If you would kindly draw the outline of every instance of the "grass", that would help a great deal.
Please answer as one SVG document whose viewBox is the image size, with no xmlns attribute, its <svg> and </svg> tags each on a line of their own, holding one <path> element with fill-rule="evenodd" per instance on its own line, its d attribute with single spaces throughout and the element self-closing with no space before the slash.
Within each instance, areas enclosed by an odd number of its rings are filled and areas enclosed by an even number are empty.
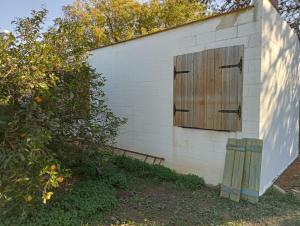
<svg viewBox="0 0 300 226">
<path fill-rule="evenodd" d="M 236 203 L 226 199 L 220 198 L 218 188 L 210 188 L 203 186 L 201 179 L 193 175 L 185 176 L 179 175 L 172 171 L 163 167 L 162 170 L 154 168 L 139 161 L 126 158 L 119 157 L 114 160 L 115 165 L 119 168 L 118 172 L 127 178 L 127 189 L 117 191 L 118 203 L 116 208 L 102 216 L 95 215 L 89 219 L 86 225 L 173 225 L 215 225 L 224 226 L 265 225 L 300 226 L 300 201 L 290 194 L 284 195 L 273 190 L 269 190 L 256 205 L 243 201 Z M 197 186 L 193 185 L 189 186 L 191 181 L 201 181 Z"/>
<path fill-rule="evenodd" d="M 256 206 L 246 202 L 236 203 L 229 200 L 220 198 L 218 189 L 214 189 L 205 187 L 194 191 L 176 186 L 173 182 L 163 182 L 157 179 L 133 177 L 129 174 L 126 175 L 131 178 L 127 190 L 118 192 L 118 205 L 115 209 L 103 216 L 95 216 L 90 219 L 88 225 L 121 225 L 127 223 L 127 225 L 226 225 L 238 226 L 247 225 L 278 225 L 287 226 L 300 225 L 300 201 L 295 200 L 292 196 L 279 194 L 274 191 L 269 191 Z"/>
<path fill-rule="evenodd" d="M 256 205 L 245 202 L 236 203 L 229 200 L 220 198 L 218 188 L 209 188 L 204 185 L 202 179 L 194 175 L 180 175 L 165 167 L 146 164 L 137 160 L 115 156 L 102 170 L 102 177 L 95 180 L 80 181 L 67 191 L 61 193 L 48 205 L 40 205 L 34 208 L 29 217 L 21 219 L 14 217 L 6 220 L 6 225 L 80 225 L 85 226 L 120 225 L 207 225 L 231 226 L 256 225 L 300 226 L 300 201 L 290 194 L 284 195 L 271 190 L 261 198 L 260 202 Z"/>
</svg>

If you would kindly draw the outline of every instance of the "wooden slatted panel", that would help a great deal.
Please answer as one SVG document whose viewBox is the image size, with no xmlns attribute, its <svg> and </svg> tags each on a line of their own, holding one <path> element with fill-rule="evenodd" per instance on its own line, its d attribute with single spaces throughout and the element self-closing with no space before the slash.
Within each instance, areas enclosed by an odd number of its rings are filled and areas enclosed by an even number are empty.
<svg viewBox="0 0 300 226">
<path fill-rule="evenodd" d="M 241 193 L 240 193 L 242 185 L 243 176 L 243 172 L 245 156 L 245 145 L 243 140 L 233 139 L 228 139 L 227 146 L 225 166 L 224 171 L 222 184 L 221 189 L 221 196 L 224 197 L 229 198 L 234 201 L 239 202 Z"/>
<path fill-rule="evenodd" d="M 242 126 L 241 119 L 237 113 L 221 113 L 220 110 L 238 110 L 242 105 L 242 73 L 239 67 L 219 68 L 222 66 L 234 65 L 238 64 L 243 56 L 243 46 L 236 46 L 232 47 L 228 47 L 203 51 L 198 53 L 176 56 L 174 64 L 177 71 L 190 71 L 189 73 L 177 74 L 174 83 L 174 105 L 178 109 L 190 110 L 187 112 L 183 112 L 177 111 L 174 117 L 174 125 L 185 127 L 199 128 L 215 130 L 232 131 L 241 131 Z"/>
<path fill-rule="evenodd" d="M 181 55 L 174 58 L 174 72 L 190 71 L 187 73 L 178 73 L 174 74 L 175 77 L 173 85 L 173 94 L 174 108 L 178 110 L 174 114 L 173 121 L 174 125 L 184 127 L 193 127 L 193 101 L 194 97 L 193 90 L 193 54 L 187 54 L 185 55 Z M 189 112 L 184 112 L 187 110 Z"/>
<path fill-rule="evenodd" d="M 263 141 L 258 139 L 248 139 L 228 139 L 225 165 L 222 184 L 221 189 L 221 196 L 224 197 L 232 199 L 230 200 L 239 201 L 241 197 L 242 199 L 253 203 L 257 203 L 259 199 L 260 176 L 261 172 L 262 150 Z"/>
<path fill-rule="evenodd" d="M 207 51 L 203 51 L 194 54 L 194 127 L 197 128 L 206 128 L 206 75 L 207 67 L 210 67 L 209 66 L 206 61 L 207 57 Z"/>
<path fill-rule="evenodd" d="M 251 154 L 247 155 L 247 157 L 251 159 L 246 160 L 249 161 L 249 168 L 243 170 L 247 170 L 249 171 L 244 174 L 248 174 L 248 178 L 244 178 L 243 184 L 242 187 L 242 193 L 244 193 L 243 197 L 245 197 L 248 201 L 253 203 L 257 203 L 259 199 L 259 195 L 260 177 L 261 172 L 262 150 L 263 142 L 262 140 L 254 139 L 244 139 L 244 141 L 246 145 L 246 152 Z"/>
<path fill-rule="evenodd" d="M 222 68 L 222 78 L 223 76 L 222 83 L 222 105 L 221 103 L 222 108 L 219 110 L 235 110 L 242 106 L 242 73 L 238 67 L 232 67 L 230 68 Z M 223 58 L 223 64 L 216 67 L 232 65 L 238 64 L 240 60 L 243 55 L 243 46 L 235 46 L 233 47 L 228 47 L 214 50 L 217 52 L 223 52 L 223 57 L 220 54 L 219 57 Z M 221 130 L 232 131 L 241 131 L 241 120 L 237 114 L 233 113 L 220 113 L 222 114 L 221 118 L 222 126 Z"/>
</svg>

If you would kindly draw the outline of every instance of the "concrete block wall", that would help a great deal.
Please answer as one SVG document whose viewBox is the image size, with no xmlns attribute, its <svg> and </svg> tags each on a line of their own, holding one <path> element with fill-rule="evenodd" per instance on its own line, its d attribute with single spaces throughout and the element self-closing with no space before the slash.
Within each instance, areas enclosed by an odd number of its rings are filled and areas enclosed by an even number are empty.
<svg viewBox="0 0 300 226">
<path fill-rule="evenodd" d="M 263 156 L 260 189 L 263 193 L 283 171 L 294 161 L 298 154 L 299 134 L 299 99 L 300 69 L 299 58 L 300 60 L 300 47 L 298 38 L 289 26 L 279 15 L 269 1 L 263 1 L 262 14 L 262 21 L 261 77 L 260 120 L 259 137 L 264 140 Z"/>
<path fill-rule="evenodd" d="M 141 38 L 95 50 L 91 52 L 90 62 L 107 80 L 105 89 L 109 105 L 116 114 L 128 118 L 128 123 L 121 130 L 117 142 L 116 147 L 159 156 L 166 158 L 165 165 L 182 173 L 191 173 L 196 174 L 204 178 L 206 183 L 215 185 L 221 183 L 226 155 L 226 143 L 228 138 L 258 138 L 259 134 L 260 98 L 259 94 L 261 87 L 260 81 L 261 53 L 261 32 L 260 11 L 258 7 L 217 17 Z M 173 126 L 173 56 L 200 51 L 208 49 L 231 46 L 244 45 L 243 101 L 242 112 L 242 132 L 224 132 L 181 128 Z"/>
</svg>

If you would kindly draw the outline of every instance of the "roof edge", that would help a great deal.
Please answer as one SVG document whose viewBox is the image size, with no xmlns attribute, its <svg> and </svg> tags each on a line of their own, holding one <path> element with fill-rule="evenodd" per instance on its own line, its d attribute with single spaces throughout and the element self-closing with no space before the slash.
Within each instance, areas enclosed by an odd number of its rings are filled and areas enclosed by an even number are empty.
<svg viewBox="0 0 300 226">
<path fill-rule="evenodd" d="M 95 50 L 104 48 L 120 44 L 143 38 L 160 33 L 165 32 L 179 28 L 190 25 L 194 24 L 208 20 L 223 16 L 236 13 L 239 12 L 247 11 L 248 10 L 255 7 L 254 5 L 249 5 L 249 6 L 242 8 L 230 11 L 231 12 L 221 13 L 220 13 L 210 16 L 197 20 L 191 22 L 176 26 L 168 28 L 150 33 L 143 35 L 137 36 L 133 38 L 125 40 L 119 42 L 113 43 L 107 45 L 94 48 L 90 49 L 90 51 L 94 51 Z"/>
</svg>

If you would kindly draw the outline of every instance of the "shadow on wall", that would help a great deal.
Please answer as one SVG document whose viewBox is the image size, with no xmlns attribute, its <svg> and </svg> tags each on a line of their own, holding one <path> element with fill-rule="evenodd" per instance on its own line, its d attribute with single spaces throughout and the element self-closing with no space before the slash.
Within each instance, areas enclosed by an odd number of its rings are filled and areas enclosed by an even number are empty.
<svg viewBox="0 0 300 226">
<path fill-rule="evenodd" d="M 279 22 L 279 14 L 274 21 L 274 9 L 269 8 L 265 16 L 265 23 L 263 27 L 263 39 L 262 46 L 263 50 L 262 63 L 262 86 L 261 109 L 261 114 L 260 118 L 261 122 L 260 134 L 264 141 L 264 166 L 267 170 L 269 175 L 264 175 L 269 178 L 273 178 L 279 175 L 292 160 L 297 156 L 299 145 L 298 139 L 299 123 L 299 47 L 297 36 L 292 37 L 292 32 L 286 23 Z"/>
</svg>

